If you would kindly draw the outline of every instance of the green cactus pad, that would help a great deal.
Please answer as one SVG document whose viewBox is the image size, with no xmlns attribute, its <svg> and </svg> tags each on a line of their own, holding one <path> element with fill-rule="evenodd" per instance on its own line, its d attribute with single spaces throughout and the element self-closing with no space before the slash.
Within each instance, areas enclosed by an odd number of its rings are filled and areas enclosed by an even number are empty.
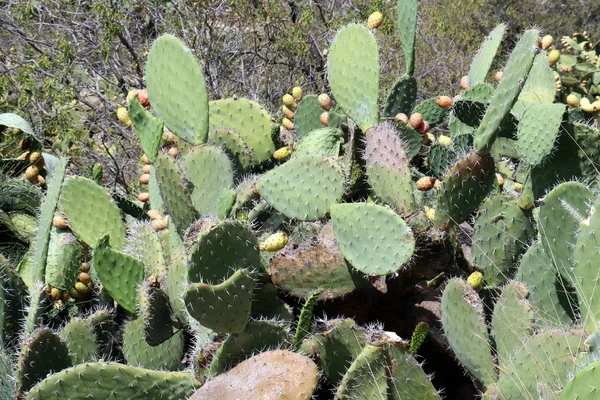
<svg viewBox="0 0 600 400">
<path fill-rule="evenodd" d="M 581 317 L 587 333 L 591 333 L 598 330 L 600 318 L 600 296 L 597 295 L 598 285 L 600 282 L 600 271 L 597 267 L 599 243 L 600 239 L 597 234 L 600 224 L 600 201 L 595 201 L 590 217 L 580 224 L 580 230 L 573 253 L 575 265 L 573 271 L 575 278 L 574 287 L 576 288 L 581 310 Z"/>
<path fill-rule="evenodd" d="M 492 326 L 491 335 L 494 339 L 498 356 L 498 362 L 501 368 L 505 367 L 507 362 L 515 351 L 521 347 L 521 343 L 533 334 L 534 322 L 534 311 L 528 300 L 527 302 L 528 289 L 523 283 L 515 281 L 511 281 L 503 288 L 502 293 L 496 302 L 492 318 Z"/>
<path fill-rule="evenodd" d="M 574 313 L 576 306 L 567 294 L 573 290 L 567 287 L 558 275 L 548 252 L 544 250 L 541 242 L 537 242 L 530 246 L 522 258 L 515 279 L 523 283 L 527 286 L 529 293 L 528 299 L 534 309 L 536 327 L 551 327 L 570 326 L 574 320 Z"/>
<path fill-rule="evenodd" d="M 241 363 L 231 370 L 209 381 L 188 400 L 227 400 L 250 399 L 273 400 L 283 399 L 296 400 L 311 400 L 318 383 L 318 369 L 312 360 L 305 356 L 285 350 L 276 350 L 261 353 Z"/>
<path fill-rule="evenodd" d="M 180 236 L 182 236 L 188 226 L 191 225 L 196 218 L 196 213 L 194 209 L 187 183 L 183 177 L 184 176 L 178 166 L 175 160 L 166 154 L 160 154 L 157 158 L 154 165 L 157 181 L 160 189 L 160 193 L 166 209 Z"/>
<path fill-rule="evenodd" d="M 167 259 L 165 255 L 166 245 L 163 249 L 163 244 L 159 235 L 150 222 L 145 223 L 131 224 L 129 227 L 126 246 L 124 252 L 136 258 L 142 262 L 148 274 L 162 275 L 167 270 Z"/>
<path fill-rule="evenodd" d="M 458 156 L 456 150 L 452 147 L 436 141 L 429 148 L 427 159 L 429 169 L 432 175 L 439 179 L 443 178 L 443 177 L 456 160 Z"/>
<path fill-rule="evenodd" d="M 506 24 L 498 24 L 488 35 L 485 39 L 474 58 L 471 65 L 468 76 L 469 78 L 469 87 L 484 82 L 500 45 L 506 29 Z"/>
<path fill-rule="evenodd" d="M 535 58 L 527 79 L 519 96 L 511 111 L 513 115 L 520 119 L 523 113 L 528 106 L 535 104 L 549 104 L 553 103 L 556 95 L 557 89 L 553 71 L 548 64 L 547 56 L 544 52 L 540 52 Z"/>
<path fill-rule="evenodd" d="M 569 380 L 560 394 L 559 400 L 593 400 L 597 399 L 598 393 L 598 384 L 597 371 L 600 366 L 600 361 L 595 361 L 574 372 L 577 374 Z"/>
<path fill-rule="evenodd" d="M 488 286 L 499 286 L 506 282 L 512 275 L 517 266 L 516 261 L 525 250 L 530 240 L 534 237 L 535 229 L 532 222 L 519 206 L 516 198 L 508 195 L 499 195 L 487 199 L 481 206 L 474 225 L 472 254 L 475 265 L 484 272 L 485 279 Z"/>
<path fill-rule="evenodd" d="M 480 101 L 471 100 L 465 99 L 458 99 L 454 104 L 453 109 L 453 113 L 459 121 L 468 126 L 473 128 L 477 128 L 480 124 L 482 119 L 485 114 L 487 104 Z"/>
<path fill-rule="evenodd" d="M 415 41 L 417 25 L 417 0 L 399 0 L 397 3 L 397 7 L 396 11 L 398 32 L 402 47 L 406 65 L 406 74 L 410 76 L 414 75 L 415 57 Z"/>
<path fill-rule="evenodd" d="M 384 348 L 379 346 L 367 345 L 349 367 L 342 379 L 334 396 L 334 400 L 351 399 L 383 399 L 387 398 L 388 383 L 387 374 L 387 356 Z"/>
<path fill-rule="evenodd" d="M 328 79 L 335 99 L 348 116 L 355 121 L 361 130 L 365 132 L 371 127 L 377 124 L 378 118 L 379 74 L 380 70 L 378 48 L 375 38 L 365 25 L 351 24 L 338 31 L 329 49 L 328 62 Z"/>
<path fill-rule="evenodd" d="M 445 229 L 463 222 L 476 210 L 487 195 L 496 179 L 494 160 L 488 156 L 481 156 L 476 153 L 470 153 L 456 161 L 444 178 L 435 209 L 435 225 L 440 228 Z"/>
<path fill-rule="evenodd" d="M 208 222 L 210 228 L 202 232 L 194 239 L 195 243 L 191 250 L 188 268 L 188 279 L 189 283 L 202 282 L 216 284 L 226 280 L 238 269 L 246 269 L 252 273 L 257 273 L 261 265 L 257 239 L 253 232 L 241 223 L 234 220 L 227 220 L 217 224 Z"/>
<path fill-rule="evenodd" d="M 166 293 L 152 281 L 146 280 L 141 286 L 139 292 L 139 309 L 143 322 L 144 340 L 151 346 L 157 346 L 169 340 L 176 332 L 173 320 L 171 319 L 172 313 L 170 304 Z"/>
<path fill-rule="evenodd" d="M 200 324 L 217 332 L 230 333 L 241 333 L 247 325 L 251 309 L 252 299 L 255 283 L 248 271 L 242 269 L 236 271 L 229 279 L 218 285 L 210 285 L 202 283 L 189 284 L 184 299 L 188 311 Z"/>
<path fill-rule="evenodd" d="M 407 156 L 410 161 L 419 154 L 422 148 L 423 144 L 423 139 L 422 135 L 409 124 L 405 124 L 401 122 L 397 122 L 396 127 L 398 131 L 399 136 L 404 143 Z"/>
<path fill-rule="evenodd" d="M 160 188 L 158 182 L 156 178 L 156 171 L 154 167 L 155 166 L 151 166 L 151 171 L 148 186 L 148 191 L 150 198 L 150 209 L 157 210 L 162 215 L 164 211 L 164 204 L 160 192 Z"/>
<path fill-rule="evenodd" d="M 462 99 L 467 100 L 488 104 L 491 100 L 494 95 L 495 88 L 491 84 L 487 83 L 479 83 L 469 87 L 463 92 L 461 96 Z"/>
<path fill-rule="evenodd" d="M 285 324 L 275 321 L 261 320 L 249 321 L 245 329 L 241 333 L 229 335 L 227 338 L 215 353 L 208 372 L 212 376 L 219 374 L 233 367 L 240 362 L 248 358 L 259 351 L 270 350 L 281 348 L 284 344 L 290 340 L 289 331 Z"/>
<path fill-rule="evenodd" d="M 37 385 L 28 394 L 25 400 L 53 400 L 58 398 L 76 400 L 83 400 L 93 398 L 113 398 L 133 400 L 180 400 L 193 394 L 201 385 L 190 372 L 173 372 L 157 371 L 115 363 L 96 362 L 92 363 L 81 364 L 49 376 Z"/>
<path fill-rule="evenodd" d="M 233 216 L 232 210 L 237 200 L 237 192 L 233 189 L 223 189 L 220 193 L 218 200 L 217 213 L 217 219 L 225 219 Z"/>
<path fill-rule="evenodd" d="M 323 128 L 323 125 L 320 120 L 320 115 L 325 111 L 319 104 L 317 95 L 307 95 L 299 102 L 294 116 L 294 130 L 299 140 L 301 140 L 312 131 Z"/>
<path fill-rule="evenodd" d="M 581 331 L 557 330 L 547 330 L 533 336 L 524 342 L 522 348 L 514 352 L 512 358 L 504 364 L 505 369 L 500 371 L 500 376 L 494 388 L 489 390 L 488 394 L 496 392 L 499 396 L 490 398 L 519 399 L 527 399 L 550 398 L 561 391 L 571 372 L 576 366 L 577 362 L 576 356 L 584 347 L 584 342 Z"/>
<path fill-rule="evenodd" d="M 431 129 L 443 123 L 447 119 L 449 114 L 449 110 L 441 108 L 437 104 L 437 97 L 426 100 L 416 106 L 412 111 L 412 113 L 421 113 L 423 120 L 428 122 Z"/>
<path fill-rule="evenodd" d="M 182 159 L 182 165 L 188 180 L 193 186 L 191 193 L 191 199 L 194 207 L 199 214 L 205 216 L 217 216 L 218 201 L 222 190 L 232 187 L 234 179 L 232 166 L 230 161 L 225 153 L 217 147 L 209 146 L 200 146 L 189 151 Z"/>
<path fill-rule="evenodd" d="M 20 352 L 16 374 L 17 395 L 20 399 L 25 392 L 32 388 L 35 384 L 45 378 L 47 374 L 60 371 L 71 366 L 72 362 L 68 348 L 58 335 L 49 329 L 43 328 L 32 332 Z"/>
<path fill-rule="evenodd" d="M 177 250 L 172 249 L 172 261 L 167 271 L 167 275 L 164 281 L 164 287 L 174 314 L 179 322 L 187 326 L 190 323 L 189 318 L 185 304 L 183 300 L 187 287 L 187 276 L 188 272 L 186 266 L 185 255 L 182 248 Z"/>
<path fill-rule="evenodd" d="M 367 132 L 363 155 L 368 181 L 374 193 L 374 197 L 393 208 L 397 213 L 407 215 L 412 214 L 416 208 L 413 192 L 410 170 L 408 166 L 408 159 L 403 142 L 399 137 L 392 124 L 385 123 L 376 126 Z"/>
<path fill-rule="evenodd" d="M 241 98 L 231 98 L 210 102 L 210 140 L 218 145 L 224 146 L 234 157 L 244 170 L 257 166 L 270 159 L 275 150 L 271 135 L 272 126 L 271 117 L 259 104 L 253 101 Z M 233 140 L 227 136 L 234 136 Z"/>
<path fill-rule="evenodd" d="M 134 96 L 129 106 L 129 115 L 141 144 L 145 155 L 146 155 L 151 163 L 155 160 L 158 148 L 161 143 L 164 127 L 163 121 L 150 115 L 139 102 L 137 98 Z"/>
<path fill-rule="evenodd" d="M 339 156 L 341 147 L 343 134 L 342 131 L 336 128 L 323 128 L 314 130 L 307 134 L 301 139 L 291 157 L 297 157 L 306 154 L 318 154 L 318 155 L 335 157 Z"/>
<path fill-rule="evenodd" d="M 164 121 L 169 130 L 182 139 L 191 143 L 203 143 L 207 141 L 209 116 L 208 95 L 202 69 L 192 52 L 181 40 L 169 34 L 165 34 L 155 40 L 149 53 L 146 70 L 148 93 L 153 110 L 157 117 Z"/>
<path fill-rule="evenodd" d="M 278 289 L 272 284 L 268 282 L 264 282 L 259 286 L 255 288 L 251 313 L 251 318 L 256 319 L 273 319 L 279 321 L 283 321 L 287 323 L 291 323 L 295 319 L 292 308 L 278 296 Z"/>
<path fill-rule="evenodd" d="M 393 118 L 399 113 L 403 113 L 409 115 L 415 104 L 417 93 L 417 82 L 415 78 L 407 75 L 404 75 L 399 78 L 391 89 L 388 95 L 383 113 L 383 116 Z"/>
<path fill-rule="evenodd" d="M 66 345 L 71 356 L 73 365 L 75 365 L 96 360 L 99 356 L 100 352 L 96 337 L 89 324 L 82 319 L 77 317 L 70 320 L 60 332 L 60 336 Z"/>
<path fill-rule="evenodd" d="M 483 154 L 488 153 L 495 139 L 501 124 L 504 119 L 509 113 L 513 105 L 516 101 L 521 90 L 522 86 L 533 63 L 534 58 L 537 52 L 537 44 L 539 37 L 537 30 L 528 30 L 524 34 L 515 47 L 509 59 L 500 82 L 478 129 L 475 134 L 475 138 L 474 147 L 476 152 Z"/>
<path fill-rule="evenodd" d="M 518 127 L 518 143 L 521 159 L 531 165 L 538 165 L 543 163 L 553 151 L 565 110 L 565 104 L 533 104 L 526 107 L 523 112 Z"/>
<path fill-rule="evenodd" d="M 440 396 L 430 380 L 430 377 L 425 373 L 417 360 L 405 350 L 389 346 L 387 349 L 392 359 L 388 366 L 390 379 L 389 380 L 388 399 L 393 400 L 401 400 L 413 398 L 427 400 L 439 400 Z"/>
<path fill-rule="evenodd" d="M 0 113 L 0 126 L 4 126 L 6 127 L 18 129 L 26 134 L 34 136 L 35 134 L 32 128 L 30 123 L 22 117 L 16 114 L 12 113 Z"/>
<path fill-rule="evenodd" d="M 264 174 L 257 182 L 256 186 L 261 196 L 277 210 L 289 218 L 296 218 L 303 221 L 318 219 L 326 213 L 330 207 L 339 201 L 344 193 L 345 185 L 345 178 L 340 165 L 333 159 L 313 154 L 296 157 Z"/>
<path fill-rule="evenodd" d="M 123 248 L 125 243 L 125 229 L 121 217 L 119 209 L 105 189 L 89 179 L 81 177 L 70 177 L 65 180 L 61 194 L 60 205 L 64 211 L 69 221 L 69 226 L 78 238 L 91 247 L 95 247 L 104 236 L 109 235 L 110 246 L 119 250 Z"/>
<path fill-rule="evenodd" d="M 120 306 L 131 313 L 135 313 L 137 301 L 137 288 L 144 278 L 144 266 L 142 262 L 124 253 L 111 249 L 108 244 L 108 237 L 104 237 L 93 250 L 93 267 L 103 287 Z"/>
<path fill-rule="evenodd" d="M 378 205 L 365 203 L 335 205 L 331 210 L 334 234 L 341 252 L 354 268 L 365 274 L 382 276 L 396 272 L 409 262 L 415 249 L 415 240 L 411 230 L 402 218 L 387 208 Z"/>
<path fill-rule="evenodd" d="M 80 270 L 82 247 L 76 238 L 68 231 L 52 227 L 46 266 L 45 282 L 51 286 L 64 290 L 72 289 L 77 280 Z"/>
<path fill-rule="evenodd" d="M 575 283 L 572 269 L 573 247 L 580 229 L 580 223 L 588 217 L 590 212 L 590 205 L 594 198 L 591 190 L 583 184 L 578 182 L 565 182 L 555 187 L 545 196 L 539 209 L 538 226 L 544 250 L 558 271 L 566 282 Z"/>
<path fill-rule="evenodd" d="M 487 386 L 491 385 L 496 379 L 491 347 L 489 341 L 482 300 L 468 283 L 460 279 L 454 278 L 449 281 L 443 293 L 441 302 L 442 322 L 444 332 L 454 353 L 467 370 Z"/>
<path fill-rule="evenodd" d="M 317 241 L 309 240 L 294 246 L 288 246 L 269 261 L 272 282 L 280 289 L 288 293 L 301 298 L 307 298 L 315 289 L 321 289 L 320 300 L 337 298 L 350 293 L 368 282 L 365 276 L 351 267 L 346 261 L 334 239 L 318 237 Z"/>
<path fill-rule="evenodd" d="M 122 349 L 126 362 L 130 365 L 144 367 L 142 368 L 176 371 L 183 369 L 184 365 L 181 361 L 184 354 L 184 340 L 182 331 L 175 333 L 171 338 L 156 346 L 152 346 L 145 340 L 144 327 L 144 322 L 140 317 L 125 324 L 123 335 L 123 344 Z"/>
</svg>

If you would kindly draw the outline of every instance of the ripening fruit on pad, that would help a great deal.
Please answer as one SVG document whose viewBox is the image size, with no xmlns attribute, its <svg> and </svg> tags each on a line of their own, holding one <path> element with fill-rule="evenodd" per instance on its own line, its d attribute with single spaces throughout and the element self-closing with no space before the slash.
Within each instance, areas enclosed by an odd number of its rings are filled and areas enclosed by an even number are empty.
<svg viewBox="0 0 600 400">
<path fill-rule="evenodd" d="M 354 268 L 365 274 L 382 276 L 396 272 L 409 262 L 415 249 L 415 240 L 412 232 L 404 220 L 390 209 L 378 205 L 367 203 L 335 204 L 330 210 L 334 233 L 341 252 Z"/>
</svg>

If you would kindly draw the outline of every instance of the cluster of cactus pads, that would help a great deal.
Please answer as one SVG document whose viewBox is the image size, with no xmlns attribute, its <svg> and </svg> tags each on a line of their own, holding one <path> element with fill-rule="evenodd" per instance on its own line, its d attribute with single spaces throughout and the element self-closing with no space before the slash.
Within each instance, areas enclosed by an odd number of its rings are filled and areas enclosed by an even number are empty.
<svg viewBox="0 0 600 400">
<path fill-rule="evenodd" d="M 323 301 L 343 298 L 382 277 L 392 277 L 413 266 L 418 242 L 447 240 L 468 267 L 441 286 L 441 327 L 452 352 L 488 399 L 596 399 L 600 310 L 598 255 L 600 204 L 596 198 L 600 161 L 598 118 L 595 95 L 600 82 L 597 50 L 583 34 L 563 40 L 563 53 L 536 30 L 526 31 L 514 48 L 495 86 L 486 81 L 506 28 L 500 24 L 484 41 L 457 96 L 432 98 L 416 104 L 415 54 L 416 0 L 399 0 L 397 14 L 406 72 L 383 97 L 380 92 L 378 47 L 374 29 L 381 23 L 381 13 L 370 18 L 368 26 L 353 23 L 337 32 L 328 53 L 328 77 L 332 95 L 304 95 L 299 87 L 283 98 L 281 124 L 255 101 L 238 97 L 209 101 L 201 67 L 191 50 L 175 36 L 163 35 L 153 43 L 146 66 L 147 90 L 132 91 L 118 118 L 135 129 L 145 155 L 140 181 L 147 189 L 134 202 L 111 194 L 99 184 L 102 169 L 94 170 L 95 180 L 67 175 L 67 160 L 37 153 L 36 158 L 2 160 L 1 220 L 28 249 L 16 265 L 11 258 L 0 258 L 2 274 L 1 371 L 15 378 L 0 383 L 1 398 L 52 399 L 116 398 L 121 399 L 310 399 L 322 386 L 333 387 L 336 399 L 440 399 L 438 392 L 414 355 L 427 334 L 427 324 L 419 324 L 410 342 L 376 325 L 362 328 L 349 318 L 313 320 L 313 310 Z M 34 186 L 7 174 L 17 167 L 39 167 L 45 159 L 45 177 Z M 3 113 L 0 124 L 32 134 L 27 122 Z M 284 297 L 305 300 L 298 318 Z M 468 242 L 458 239 L 471 231 Z"/>
</svg>

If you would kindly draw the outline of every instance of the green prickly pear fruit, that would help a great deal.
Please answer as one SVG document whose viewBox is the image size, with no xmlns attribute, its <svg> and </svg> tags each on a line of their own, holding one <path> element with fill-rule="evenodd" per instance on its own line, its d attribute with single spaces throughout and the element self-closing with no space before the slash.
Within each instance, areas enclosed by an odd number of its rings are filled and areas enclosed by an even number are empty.
<svg viewBox="0 0 600 400">
<path fill-rule="evenodd" d="M 327 94 L 323 93 L 319 95 L 317 99 L 320 106 L 327 111 L 329 111 L 330 110 L 332 106 L 332 102 L 330 97 Z"/>
<path fill-rule="evenodd" d="M 551 66 L 553 66 L 559 61 L 560 57 L 560 51 L 556 49 L 553 50 L 548 53 L 548 64 Z"/>
<path fill-rule="evenodd" d="M 446 109 L 448 109 L 452 108 L 453 104 L 453 99 L 448 96 L 442 95 L 444 96 L 439 96 L 436 100 L 437 105 L 441 108 Z"/>
<path fill-rule="evenodd" d="M 303 97 L 302 88 L 297 86 L 292 89 L 292 96 L 297 102 L 301 101 Z"/>
<path fill-rule="evenodd" d="M 481 272 L 475 271 L 477 272 L 474 272 L 468 277 L 467 282 L 474 290 L 479 290 L 482 288 L 484 280 L 483 274 Z"/>
<path fill-rule="evenodd" d="M 288 236 L 283 232 L 279 232 L 271 235 L 263 242 L 259 244 L 259 249 L 262 251 L 266 251 L 273 252 L 278 251 L 282 249 L 287 245 L 288 241 Z"/>
<path fill-rule="evenodd" d="M 541 40 L 541 45 L 540 47 L 544 50 L 545 50 L 549 49 L 552 45 L 553 41 L 553 37 L 550 35 L 545 35 Z"/>
<path fill-rule="evenodd" d="M 293 107 L 295 103 L 294 98 L 293 96 L 289 94 L 285 94 L 282 98 L 282 101 L 284 105 L 289 107 Z"/>
<path fill-rule="evenodd" d="M 281 148 L 280 148 L 273 153 L 273 158 L 278 161 L 284 161 L 288 159 L 291 156 L 292 152 L 291 148 L 289 146 L 285 146 Z"/>
<path fill-rule="evenodd" d="M 381 12 L 377 11 L 371 14 L 368 18 L 367 24 L 370 29 L 377 29 L 382 24 L 383 20 L 383 15 Z"/>
</svg>

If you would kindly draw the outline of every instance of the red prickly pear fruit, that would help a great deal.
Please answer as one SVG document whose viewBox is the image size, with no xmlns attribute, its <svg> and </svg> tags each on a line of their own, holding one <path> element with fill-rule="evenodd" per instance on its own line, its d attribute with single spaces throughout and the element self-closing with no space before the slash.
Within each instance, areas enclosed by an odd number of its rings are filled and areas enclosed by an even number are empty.
<svg viewBox="0 0 600 400">
<path fill-rule="evenodd" d="M 409 122 L 412 127 L 416 129 L 418 129 L 423 125 L 423 121 L 422 114 L 418 113 L 413 113 L 410 117 Z"/>
<path fill-rule="evenodd" d="M 332 102 L 330 97 L 327 94 L 323 93 L 318 96 L 318 102 L 321 107 L 327 111 L 329 111 L 330 110 L 332 106 Z"/>
<path fill-rule="evenodd" d="M 320 115 L 320 121 L 324 126 L 328 126 L 328 112 L 326 111 Z"/>
<path fill-rule="evenodd" d="M 423 122 L 419 128 L 417 128 L 417 130 L 419 133 L 424 134 L 428 133 L 430 126 L 428 122 L 427 121 L 423 121 Z"/>
</svg>

